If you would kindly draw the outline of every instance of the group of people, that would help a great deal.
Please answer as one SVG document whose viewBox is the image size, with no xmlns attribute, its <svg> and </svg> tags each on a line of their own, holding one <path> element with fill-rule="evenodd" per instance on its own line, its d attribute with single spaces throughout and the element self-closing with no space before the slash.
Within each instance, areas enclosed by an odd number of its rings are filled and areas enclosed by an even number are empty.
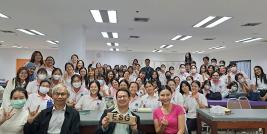
<svg viewBox="0 0 267 134">
<path fill-rule="evenodd" d="M 204 57 L 203 62 L 198 70 L 196 63 L 192 58 L 190 53 L 185 54 L 185 63 L 180 65 L 178 68 L 171 66 L 167 69 L 164 64 L 154 69 L 150 64 L 150 59 L 145 59 L 145 66 L 142 67 L 137 59 L 133 60 L 132 65 L 116 65 L 112 68 L 110 65 L 93 62 L 86 67 L 84 61 L 74 54 L 70 57 L 70 61 L 65 64 L 64 71 L 60 68 L 55 67 L 55 61 L 53 57 L 49 56 L 44 60 L 41 51 L 34 51 L 29 62 L 25 66 L 18 69 L 16 75 L 13 79 L 8 81 L 6 88 L 4 89 L 3 100 L 0 111 L 0 133 L 75 133 L 79 133 L 79 125 L 80 119 L 78 111 L 87 110 L 95 110 L 104 111 L 100 119 L 100 123 L 96 133 L 140 133 L 140 117 L 134 112 L 141 108 L 148 108 L 152 110 L 155 130 L 158 133 L 179 133 L 190 132 L 196 129 L 196 109 L 208 107 L 207 99 L 222 99 L 228 97 L 234 97 L 242 95 L 247 96 L 249 99 L 267 101 L 267 78 L 261 66 L 254 66 L 254 77 L 251 81 L 245 73 L 237 69 L 236 63 L 230 63 L 227 67 L 224 60 L 218 62 L 215 58 L 209 60 L 209 57 Z M 107 115 L 109 112 L 135 116 L 136 118 L 135 123 L 129 124 L 125 124 L 110 122 Z"/>
</svg>

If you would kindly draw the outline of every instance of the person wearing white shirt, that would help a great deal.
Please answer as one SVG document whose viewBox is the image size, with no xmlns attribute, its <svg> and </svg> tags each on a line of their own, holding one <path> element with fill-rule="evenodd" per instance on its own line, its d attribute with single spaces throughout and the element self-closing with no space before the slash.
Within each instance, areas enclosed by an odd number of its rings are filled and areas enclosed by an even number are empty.
<svg viewBox="0 0 267 134">
<path fill-rule="evenodd" d="M 166 66 L 163 64 L 162 63 L 160 70 L 159 72 L 158 70 L 159 80 L 161 83 L 161 85 L 166 85 L 167 80 L 165 74 Z"/>
<path fill-rule="evenodd" d="M 228 91 L 224 82 L 220 80 L 220 77 L 218 72 L 213 72 L 212 74 L 211 87 L 211 91 L 214 92 L 220 92 L 220 93 L 222 97 L 223 98 L 224 98 L 228 95 Z"/>
<path fill-rule="evenodd" d="M 196 80 L 202 83 L 204 82 L 203 78 L 197 71 L 197 67 L 194 65 L 191 66 L 191 72 L 190 70 L 191 74 L 190 74 L 193 78 L 193 80 Z"/>
<path fill-rule="evenodd" d="M 178 105 L 179 105 L 183 106 L 184 104 L 184 100 L 182 94 L 178 91 L 176 91 L 176 85 L 174 80 L 172 79 L 171 79 L 167 81 L 167 85 L 171 88 L 172 92 L 172 96 L 171 103 Z"/>
<path fill-rule="evenodd" d="M 174 77 L 174 78 L 176 89 L 175 90 L 179 92 L 180 92 L 180 78 L 177 76 Z"/>
<path fill-rule="evenodd" d="M 65 72 L 63 78 L 64 82 L 67 86 L 69 89 L 71 86 L 71 79 L 72 77 L 75 73 L 74 69 L 74 65 L 73 64 L 68 62 L 68 63 L 65 64 Z"/>
<path fill-rule="evenodd" d="M 180 72 L 178 75 L 181 80 L 182 81 L 186 80 L 187 76 L 191 75 L 190 74 L 186 72 L 185 65 L 186 64 L 180 64 L 179 68 Z"/>
<path fill-rule="evenodd" d="M 33 82 L 29 82 L 29 84 L 27 86 L 26 91 L 29 93 L 27 94 L 37 93 L 39 85 L 41 81 L 47 78 L 47 73 L 46 69 L 42 68 L 40 68 L 37 72 L 37 80 L 31 81 Z"/>
<path fill-rule="evenodd" d="M 139 91 L 139 87 L 138 83 L 134 82 L 131 82 L 130 85 L 129 90 L 131 94 L 130 98 L 129 109 L 133 111 L 135 111 L 139 108 L 141 107 L 141 98 L 137 95 L 138 89 Z"/>
<path fill-rule="evenodd" d="M 249 81 L 249 79 L 247 75 L 243 72 L 237 69 L 237 64 L 236 63 L 232 63 L 228 66 L 230 66 L 230 72 L 227 77 L 228 81 L 228 83 L 233 82 L 231 81 L 235 81 L 235 75 L 239 73 L 242 73 L 244 77 L 246 80 L 247 81 Z"/>
<path fill-rule="evenodd" d="M 255 66 L 254 69 L 255 79 L 254 77 L 255 90 L 256 88 L 259 92 L 260 90 L 261 100 L 266 101 L 267 99 L 267 80 L 266 75 L 263 70 L 261 66 Z"/>
<path fill-rule="evenodd" d="M 10 101 L 11 103 L 11 107 L 7 108 L 8 107 L 4 108 L 2 107 L 0 110 L 0 134 L 23 134 L 23 129 L 24 125 L 27 121 L 28 117 L 29 114 L 27 110 L 23 108 L 25 104 L 28 97 L 26 90 L 20 87 L 18 87 L 11 91 Z"/>
<path fill-rule="evenodd" d="M 46 80 L 42 80 L 40 83 L 40 85 L 38 89 L 38 91 L 39 92 L 30 94 L 28 99 L 25 105 L 25 108 L 29 109 L 30 111 L 34 111 L 38 108 L 39 109 L 38 113 L 39 112 L 42 110 L 53 106 L 53 102 L 52 98 L 47 95 L 48 91 L 49 92 L 51 85 L 50 81 Z"/>
<path fill-rule="evenodd" d="M 71 81 L 71 85 L 72 85 L 71 89 L 68 89 L 70 94 L 69 99 L 68 97 L 67 105 L 72 107 L 76 106 L 75 105 L 79 100 L 82 96 L 89 94 L 88 90 L 82 87 L 82 85 L 81 76 L 77 74 L 76 74 L 72 76 Z"/>
<path fill-rule="evenodd" d="M 190 95 L 192 94 L 191 91 L 191 85 L 186 81 L 182 81 L 180 85 L 180 91 L 178 91 L 182 94 L 184 102 L 183 106 L 185 106 L 185 103 L 189 101 L 187 100 L 190 99 Z"/>
<path fill-rule="evenodd" d="M 144 108 L 149 108 L 154 109 L 160 106 L 161 106 L 161 104 L 159 100 L 158 99 L 158 95 L 154 93 L 155 87 L 153 85 L 152 81 L 147 81 L 145 84 L 146 94 L 147 92 L 147 94 L 141 97 L 141 107 Z"/>
<path fill-rule="evenodd" d="M 99 92 L 100 90 L 100 83 L 98 81 L 94 80 L 89 83 L 89 87 L 90 93 L 89 95 L 85 95 L 81 97 L 77 104 L 75 105 L 75 109 L 80 110 L 93 110 L 104 111 L 105 107 L 105 103 L 103 99 L 102 101 L 102 97 Z"/>
<path fill-rule="evenodd" d="M 6 87 L 3 91 L 3 99 L 2 97 L 3 101 L 1 107 L 9 107 L 10 103 L 10 95 L 13 89 L 14 90 L 16 87 L 20 87 L 25 89 L 29 82 L 29 75 L 28 71 L 26 67 L 23 67 L 19 68 L 17 72 L 16 77 L 11 80 L 9 80 Z"/>
<path fill-rule="evenodd" d="M 197 123 L 196 119 L 197 115 L 196 109 L 199 108 L 206 108 L 208 105 L 206 97 L 203 94 L 199 93 L 200 87 L 200 82 L 198 81 L 193 81 L 191 85 L 191 87 L 192 93 L 188 99 L 186 99 L 185 106 L 185 107 L 187 111 L 187 123 L 188 133 L 191 134 L 192 129 L 193 130 L 196 130 L 197 126 Z"/>
<path fill-rule="evenodd" d="M 55 68 L 52 72 L 52 76 L 50 80 L 51 80 L 51 88 L 52 88 L 56 85 L 62 83 L 64 83 L 62 76 L 63 74 L 60 68 Z"/>
<path fill-rule="evenodd" d="M 52 97 L 54 101 L 54 106 L 41 111 L 39 114 L 38 111 L 32 112 L 29 115 L 28 120 L 24 127 L 24 133 L 35 134 L 46 134 L 44 133 L 53 134 L 79 134 L 80 132 L 80 117 L 78 112 L 74 109 L 66 105 L 67 98 L 69 97 L 69 93 L 66 86 L 62 84 L 59 84 L 52 88 Z"/>
</svg>

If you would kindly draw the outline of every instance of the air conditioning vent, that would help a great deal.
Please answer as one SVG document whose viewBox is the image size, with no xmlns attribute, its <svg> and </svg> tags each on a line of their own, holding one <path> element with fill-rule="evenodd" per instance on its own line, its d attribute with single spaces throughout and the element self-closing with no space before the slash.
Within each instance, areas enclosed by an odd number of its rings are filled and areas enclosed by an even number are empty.
<svg viewBox="0 0 267 134">
<path fill-rule="evenodd" d="M 2 33 L 10 34 L 14 34 L 15 32 L 14 31 L 6 30 L 0 30 Z"/>
<path fill-rule="evenodd" d="M 139 36 L 130 35 L 129 38 L 136 39 L 141 37 Z"/>
<path fill-rule="evenodd" d="M 135 17 L 134 20 L 136 22 L 148 22 L 149 20 L 149 18 L 141 18 Z"/>
<path fill-rule="evenodd" d="M 240 26 L 249 26 L 247 27 L 252 26 L 256 26 L 262 24 L 260 22 L 257 22 L 253 23 L 247 23 Z"/>
</svg>

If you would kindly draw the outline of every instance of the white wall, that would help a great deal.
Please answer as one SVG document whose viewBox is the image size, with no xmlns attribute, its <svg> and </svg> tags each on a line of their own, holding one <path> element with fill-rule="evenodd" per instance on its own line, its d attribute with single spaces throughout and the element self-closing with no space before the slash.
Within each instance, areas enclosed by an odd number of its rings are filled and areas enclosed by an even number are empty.
<svg viewBox="0 0 267 134">
<path fill-rule="evenodd" d="M 237 48 L 230 50 L 225 50 L 217 52 L 211 53 L 209 54 L 211 59 L 213 57 L 217 58 L 218 61 L 222 59 L 226 60 L 226 64 L 229 64 L 229 61 L 244 60 L 251 60 L 251 72 L 253 78 L 253 67 L 257 65 L 262 66 L 266 74 L 267 70 L 267 46 L 263 44 L 261 45 L 253 45 L 243 44 L 247 46 Z"/>
<path fill-rule="evenodd" d="M 86 62 L 86 66 L 88 66 L 89 62 L 90 61 L 100 62 L 102 64 L 107 64 L 112 65 L 112 67 L 117 64 L 121 65 L 122 64 L 129 65 L 130 62 L 131 64 L 133 59 L 138 59 L 140 63 L 144 63 L 144 59 L 149 58 L 151 61 L 151 66 L 159 66 L 159 64 L 163 63 L 167 64 L 167 67 L 172 64 L 175 64 L 179 62 L 184 61 L 184 54 L 177 54 L 171 53 L 173 54 L 155 53 L 146 53 L 124 52 L 114 52 L 92 51 L 87 51 L 86 54 L 86 59 L 82 59 Z M 30 59 L 31 55 L 34 50 L 20 49 L 6 49 L 2 48 L 1 50 L 0 48 L 0 79 L 4 78 L 5 79 L 10 79 L 14 77 L 16 73 L 16 59 L 27 58 L 25 59 Z M 43 55 L 44 58 L 48 56 L 52 56 L 54 57 L 56 61 L 56 65 L 54 66 L 57 66 L 58 57 L 58 51 L 56 50 L 40 50 Z M 194 61 L 195 60 L 199 65 L 202 61 L 202 59 L 203 55 L 192 55 Z M 64 69 L 64 65 L 59 68 Z M 70 58 L 71 54 L 69 54 Z M 63 61 L 66 62 L 68 61 Z"/>
</svg>

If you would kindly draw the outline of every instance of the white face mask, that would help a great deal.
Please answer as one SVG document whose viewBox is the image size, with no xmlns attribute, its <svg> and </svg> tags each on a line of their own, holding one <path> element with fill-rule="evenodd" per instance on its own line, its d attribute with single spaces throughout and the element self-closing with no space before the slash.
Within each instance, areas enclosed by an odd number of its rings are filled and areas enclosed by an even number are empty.
<svg viewBox="0 0 267 134">
<path fill-rule="evenodd" d="M 40 86 L 42 87 L 39 88 L 39 92 L 43 94 L 47 94 L 49 92 L 49 88 L 45 87 Z"/>
<path fill-rule="evenodd" d="M 46 79 L 46 75 L 44 74 L 38 74 L 38 76 L 37 76 L 39 80 L 43 80 Z"/>
<path fill-rule="evenodd" d="M 98 80 L 98 81 L 102 87 L 103 84 L 104 86 L 104 80 Z"/>
<path fill-rule="evenodd" d="M 53 75 L 53 79 L 55 80 L 59 80 L 61 77 L 61 75 Z"/>
<path fill-rule="evenodd" d="M 198 71 L 196 69 L 192 69 L 191 72 L 192 73 L 196 73 Z"/>
<path fill-rule="evenodd" d="M 80 88 L 81 86 L 81 82 L 75 82 L 71 84 L 73 85 L 72 86 L 75 88 Z"/>
</svg>

